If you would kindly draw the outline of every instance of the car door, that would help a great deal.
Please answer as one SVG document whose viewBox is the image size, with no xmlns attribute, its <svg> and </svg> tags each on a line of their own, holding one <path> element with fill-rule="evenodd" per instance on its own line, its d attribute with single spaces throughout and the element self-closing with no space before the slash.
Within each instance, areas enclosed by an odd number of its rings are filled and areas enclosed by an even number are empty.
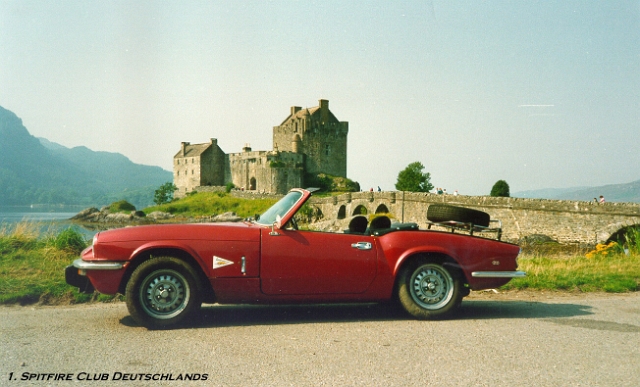
<svg viewBox="0 0 640 387">
<path fill-rule="evenodd" d="M 261 285 L 263 293 L 271 295 L 298 295 L 362 293 L 366 291 L 376 275 L 377 250 L 373 236 L 279 229 L 274 232 L 263 230 L 261 256 Z"/>
</svg>

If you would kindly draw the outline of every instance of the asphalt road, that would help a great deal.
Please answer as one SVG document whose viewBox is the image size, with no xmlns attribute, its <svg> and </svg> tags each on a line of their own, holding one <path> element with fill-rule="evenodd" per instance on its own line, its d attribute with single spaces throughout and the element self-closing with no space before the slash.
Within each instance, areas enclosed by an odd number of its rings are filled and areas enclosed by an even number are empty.
<svg viewBox="0 0 640 387">
<path fill-rule="evenodd" d="M 640 293 L 622 295 L 518 293 L 499 294 L 481 293 L 467 298 L 455 319 L 440 321 L 417 321 L 390 311 L 382 305 L 292 306 L 263 307 L 251 306 L 205 306 L 203 316 L 186 327 L 167 331 L 152 331 L 136 326 L 123 303 L 56 307 L 0 307 L 0 385 L 5 386 L 93 386 L 110 385 L 133 386 L 180 385 L 189 386 L 410 386 L 640 386 Z M 195 380 L 178 380 L 187 376 Z"/>
</svg>

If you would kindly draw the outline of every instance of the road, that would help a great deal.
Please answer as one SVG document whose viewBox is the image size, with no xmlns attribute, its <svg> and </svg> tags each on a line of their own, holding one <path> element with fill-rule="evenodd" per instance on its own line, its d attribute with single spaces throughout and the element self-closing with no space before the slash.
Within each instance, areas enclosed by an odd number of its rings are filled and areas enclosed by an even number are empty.
<svg viewBox="0 0 640 387">
<path fill-rule="evenodd" d="M 82 386 L 87 385 L 154 386 L 158 385 L 213 386 L 454 386 L 640 386 L 640 293 L 619 295 L 594 294 L 574 295 L 559 293 L 516 293 L 496 294 L 483 292 L 469 296 L 454 319 L 439 321 L 418 321 L 390 311 L 383 305 L 286 306 L 204 306 L 203 315 L 188 327 L 166 331 L 152 331 L 136 326 L 123 303 L 74 306 L 21 306 L 0 307 L 0 386 Z M 195 380 L 176 380 L 187 376 Z"/>
</svg>

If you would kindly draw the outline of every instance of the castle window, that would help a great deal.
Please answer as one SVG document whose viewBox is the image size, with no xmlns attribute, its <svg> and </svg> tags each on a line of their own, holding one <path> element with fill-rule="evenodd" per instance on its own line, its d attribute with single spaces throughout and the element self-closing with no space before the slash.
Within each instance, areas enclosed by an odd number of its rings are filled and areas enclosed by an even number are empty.
<svg viewBox="0 0 640 387">
<path fill-rule="evenodd" d="M 177 176 L 180 176 L 180 172 L 178 170 L 177 172 Z"/>
<path fill-rule="evenodd" d="M 194 175 L 194 170 L 192 170 L 192 175 Z"/>
<path fill-rule="evenodd" d="M 298 132 L 298 122 L 296 122 L 295 125 L 294 132 Z"/>
</svg>

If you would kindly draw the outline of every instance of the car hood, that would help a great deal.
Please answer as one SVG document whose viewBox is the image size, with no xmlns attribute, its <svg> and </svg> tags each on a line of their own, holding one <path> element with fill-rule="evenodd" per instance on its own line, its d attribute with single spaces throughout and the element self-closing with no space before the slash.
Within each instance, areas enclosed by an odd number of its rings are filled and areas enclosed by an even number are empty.
<svg viewBox="0 0 640 387">
<path fill-rule="evenodd" d="M 260 234 L 260 227 L 251 223 L 242 222 L 240 223 L 209 223 L 187 224 L 171 224 L 140 226 L 122 228 L 100 232 L 95 238 L 101 243 L 107 243 L 133 241 L 183 240 L 235 241 L 246 241 L 259 240 Z"/>
</svg>

